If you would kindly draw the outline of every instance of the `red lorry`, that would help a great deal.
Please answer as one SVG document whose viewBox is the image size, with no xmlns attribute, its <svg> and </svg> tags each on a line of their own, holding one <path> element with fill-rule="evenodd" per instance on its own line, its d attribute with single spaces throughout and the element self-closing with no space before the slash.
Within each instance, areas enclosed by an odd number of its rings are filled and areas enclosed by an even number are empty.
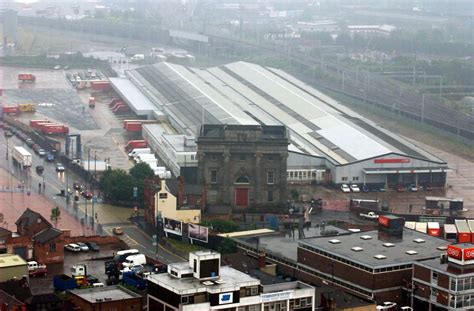
<svg viewBox="0 0 474 311">
<path fill-rule="evenodd" d="M 107 91 L 111 89 L 111 85 L 109 81 L 93 81 L 92 80 L 91 85 L 92 90 L 103 91 Z"/>
<path fill-rule="evenodd" d="M 129 140 L 125 147 L 125 149 L 129 152 L 133 150 L 133 149 L 142 148 L 146 148 L 147 146 L 147 144 L 145 140 L 131 140 L 130 142 Z"/>
<path fill-rule="evenodd" d="M 39 129 L 41 128 L 40 124 L 52 123 L 51 121 L 44 119 L 42 119 L 37 120 L 30 120 L 29 125 L 30 123 L 30 127 L 37 129 Z"/>
<path fill-rule="evenodd" d="M 142 123 L 140 122 L 129 122 L 125 124 L 125 129 L 130 132 L 138 132 L 142 130 Z"/>
<path fill-rule="evenodd" d="M 22 73 L 18 74 L 18 80 L 24 82 L 35 82 L 36 80 L 36 76 L 30 73 Z"/>
<path fill-rule="evenodd" d="M 19 107 L 16 105 L 13 105 L 9 106 L 2 106 L 2 113 L 5 114 L 18 114 L 19 112 Z"/>
<path fill-rule="evenodd" d="M 41 132 L 44 134 L 51 135 L 57 134 L 55 135 L 61 135 L 68 134 L 69 132 L 69 128 L 66 126 L 62 124 L 46 123 L 48 124 L 42 124 L 41 128 Z"/>
</svg>

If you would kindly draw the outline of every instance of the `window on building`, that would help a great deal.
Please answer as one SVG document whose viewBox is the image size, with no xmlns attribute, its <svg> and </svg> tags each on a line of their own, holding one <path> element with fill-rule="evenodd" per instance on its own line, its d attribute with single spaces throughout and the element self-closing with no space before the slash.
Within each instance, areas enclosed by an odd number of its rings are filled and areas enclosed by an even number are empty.
<svg viewBox="0 0 474 311">
<path fill-rule="evenodd" d="M 196 155 L 194 154 L 192 154 L 191 157 L 190 157 L 192 161 L 196 160 Z"/>
<path fill-rule="evenodd" d="M 359 179 L 359 177 L 352 177 L 352 181 L 358 181 Z"/>
<path fill-rule="evenodd" d="M 274 184 L 274 172 L 273 170 L 269 170 L 268 172 L 267 170 L 267 184 Z"/>
<path fill-rule="evenodd" d="M 246 159 L 246 154 L 241 153 L 240 155 L 239 153 L 239 160 L 241 161 L 245 161 Z"/>
<path fill-rule="evenodd" d="M 215 154 L 211 154 L 211 160 L 213 161 L 217 161 L 217 155 Z"/>
<path fill-rule="evenodd" d="M 267 201 L 269 202 L 273 202 L 274 200 L 274 194 L 272 190 L 269 190 L 267 193 Z"/>
<path fill-rule="evenodd" d="M 218 173 L 217 169 L 211 169 L 210 172 L 210 183 L 216 184 L 218 181 Z"/>
<path fill-rule="evenodd" d="M 50 243 L 49 246 L 49 252 L 56 252 L 56 243 Z"/>
<path fill-rule="evenodd" d="M 167 193 L 159 193 L 159 199 L 167 199 Z"/>
<path fill-rule="evenodd" d="M 348 181 L 348 177 L 342 177 L 341 180 L 344 181 Z"/>
<path fill-rule="evenodd" d="M 193 264 L 193 272 L 196 273 L 197 271 L 197 259 L 194 259 Z"/>
<path fill-rule="evenodd" d="M 437 284 L 438 282 L 438 272 L 434 271 L 432 271 L 432 280 L 431 278 L 432 283 Z"/>
<path fill-rule="evenodd" d="M 190 302 L 190 296 L 182 296 L 181 299 L 181 303 L 184 304 L 189 304 Z"/>
<path fill-rule="evenodd" d="M 431 301 L 437 302 L 435 301 L 437 301 L 438 291 L 434 289 L 432 289 L 431 292 L 431 298 L 430 296 Z"/>
<path fill-rule="evenodd" d="M 274 155 L 271 154 L 267 156 L 267 160 L 270 161 L 274 161 Z"/>
</svg>

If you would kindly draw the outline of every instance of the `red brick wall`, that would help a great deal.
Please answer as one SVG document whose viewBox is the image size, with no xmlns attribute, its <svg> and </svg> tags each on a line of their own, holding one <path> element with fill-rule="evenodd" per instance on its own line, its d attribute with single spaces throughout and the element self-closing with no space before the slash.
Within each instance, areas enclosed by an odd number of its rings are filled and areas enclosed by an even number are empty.
<svg viewBox="0 0 474 311">
<path fill-rule="evenodd" d="M 78 308 L 82 311 L 109 310 L 124 311 L 133 311 L 142 310 L 142 301 L 141 297 L 133 298 L 117 301 L 112 301 L 97 303 L 92 304 L 75 295 L 70 295 L 72 303 Z"/>
<path fill-rule="evenodd" d="M 437 302 L 443 305 L 446 305 L 446 307 L 449 303 L 449 293 L 444 291 L 438 291 Z"/>
<path fill-rule="evenodd" d="M 415 263 L 414 268 L 414 278 L 416 278 L 429 283 L 430 281 L 431 283 L 431 270 L 417 265 Z"/>
<path fill-rule="evenodd" d="M 35 260 L 42 264 L 51 264 L 60 263 L 64 262 L 64 245 L 66 244 L 63 235 L 59 236 L 43 244 L 38 243 L 34 243 L 34 256 Z M 55 251 L 50 251 L 50 245 L 55 243 Z"/>
<path fill-rule="evenodd" d="M 439 273 L 438 276 L 438 286 L 448 289 L 449 289 L 450 283 L 450 279 L 448 275 L 443 274 Z"/>
<path fill-rule="evenodd" d="M 29 226 L 23 227 L 20 225 L 21 226 L 17 226 L 17 231 L 21 236 L 26 235 L 30 237 L 31 237 L 36 234 L 45 229 L 50 228 L 50 224 L 43 220 L 42 222 L 38 224 L 39 223 L 30 224 Z"/>
<path fill-rule="evenodd" d="M 414 294 L 417 296 L 419 296 L 429 300 L 430 298 L 430 292 L 431 290 L 429 286 L 416 282 L 415 283 L 415 289 Z"/>
<path fill-rule="evenodd" d="M 116 236 L 101 236 L 95 235 L 97 236 L 88 236 L 70 237 L 66 238 L 66 244 L 72 243 L 83 242 L 93 242 L 99 245 L 117 245 L 117 247 L 126 247 L 126 246 L 122 240 Z"/>
</svg>

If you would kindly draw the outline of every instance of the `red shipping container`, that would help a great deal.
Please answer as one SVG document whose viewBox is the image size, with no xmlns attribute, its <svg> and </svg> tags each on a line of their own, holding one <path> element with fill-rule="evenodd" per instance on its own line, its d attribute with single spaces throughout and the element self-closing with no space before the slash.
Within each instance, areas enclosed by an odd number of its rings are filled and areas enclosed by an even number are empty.
<svg viewBox="0 0 474 311">
<path fill-rule="evenodd" d="M 28 73 L 22 73 L 18 74 L 18 80 L 25 81 L 30 81 L 32 82 L 36 80 L 36 79 L 35 75 Z"/>
<path fill-rule="evenodd" d="M 116 108 L 121 106 L 125 106 L 125 103 L 121 102 L 119 102 L 115 104 L 112 108 L 112 110 L 116 109 Z"/>
<path fill-rule="evenodd" d="M 116 107 L 112 110 L 114 113 L 121 112 L 128 112 L 129 110 L 128 106 L 124 105 L 120 105 Z"/>
<path fill-rule="evenodd" d="M 3 106 L 2 108 L 2 112 L 5 114 L 12 114 L 19 113 L 19 107 L 17 106 Z"/>
<path fill-rule="evenodd" d="M 126 124 L 126 130 L 132 132 L 137 132 L 142 130 L 142 124 L 137 122 L 136 123 L 130 122 Z"/>
<path fill-rule="evenodd" d="M 474 220 L 467 220 L 469 228 L 471 232 L 471 243 L 473 243 L 474 245 Z"/>
<path fill-rule="evenodd" d="M 125 147 L 126 150 L 129 151 L 130 151 L 137 148 L 146 148 L 147 146 L 147 144 L 145 140 L 130 140 L 132 141 L 128 141 L 127 145 Z"/>
<path fill-rule="evenodd" d="M 44 124 L 41 129 L 41 131 L 45 134 L 66 134 L 69 132 L 69 128 L 68 127 L 61 124 Z"/>
<path fill-rule="evenodd" d="M 111 89 L 111 85 L 109 81 L 92 81 L 91 84 L 91 88 L 94 90 L 99 90 L 106 91 Z"/>
<path fill-rule="evenodd" d="M 459 231 L 458 236 L 458 243 L 467 243 L 471 241 L 471 238 L 470 233 L 460 233 Z"/>
<path fill-rule="evenodd" d="M 38 124 L 43 123 L 51 123 L 51 121 L 47 120 L 30 120 L 29 125 L 30 123 L 30 127 L 36 128 L 40 128 L 38 126 Z"/>
<path fill-rule="evenodd" d="M 123 101 L 121 99 L 117 98 L 113 99 L 112 100 L 109 104 L 109 108 L 115 107 L 114 106 L 118 103 L 123 103 Z"/>
<path fill-rule="evenodd" d="M 457 239 L 458 239 L 458 243 L 463 243 L 472 241 L 471 240 L 471 232 L 468 225 L 467 221 L 464 219 L 456 219 L 455 222 L 456 227 L 458 232 Z"/>
</svg>

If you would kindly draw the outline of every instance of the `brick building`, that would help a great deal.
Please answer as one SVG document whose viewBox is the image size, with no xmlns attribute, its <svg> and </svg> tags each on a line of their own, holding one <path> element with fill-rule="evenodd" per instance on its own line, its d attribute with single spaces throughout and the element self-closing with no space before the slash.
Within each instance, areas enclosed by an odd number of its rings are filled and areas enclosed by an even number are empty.
<svg viewBox="0 0 474 311">
<path fill-rule="evenodd" d="M 376 230 L 352 233 L 344 233 L 331 237 L 323 237 L 305 238 L 297 240 L 282 237 L 271 243 L 264 237 L 255 242 L 255 237 L 249 237 L 244 241 L 240 238 L 235 239 L 239 248 L 246 253 L 258 258 L 261 254 L 265 256 L 264 260 L 268 263 L 277 265 L 278 273 L 315 285 L 327 284 L 335 286 L 359 297 L 378 302 L 391 301 L 399 303 L 409 304 L 410 287 L 414 263 L 423 260 L 439 258 L 440 254 L 444 253 L 449 242 L 439 238 L 430 236 L 410 229 L 403 229 L 400 236 L 398 232 L 395 236 L 381 230 Z"/>
<path fill-rule="evenodd" d="M 142 310 L 142 296 L 121 286 L 106 286 L 108 287 L 80 289 L 70 290 L 69 292 L 72 304 L 75 306 L 74 310 L 79 311 L 112 310 L 119 311 L 133 311 Z"/>
<path fill-rule="evenodd" d="M 19 255 L 26 260 L 35 260 L 43 264 L 54 264 L 64 262 L 64 246 L 66 244 L 66 239 L 70 237 L 70 233 L 68 230 L 62 231 L 53 227 L 42 215 L 28 208 L 19 218 L 16 222 L 17 226 L 17 232 L 13 233 L 5 229 L 1 230 L 0 243 L 0 252 L 6 252 Z"/>
<path fill-rule="evenodd" d="M 448 246 L 447 253 L 442 255 L 440 258 L 417 262 L 415 263 L 413 273 L 413 298 L 412 303 L 415 310 L 470 310 L 474 308 L 474 245 L 469 243 L 464 243 Z"/>
<path fill-rule="evenodd" d="M 239 207 L 270 205 L 278 206 L 285 204 L 287 197 L 287 161 L 289 140 L 286 127 L 282 126 L 228 125 L 213 125 L 205 124 L 201 128 L 197 141 L 198 171 L 198 183 L 206 186 L 205 200 L 208 205 L 225 205 Z"/>
</svg>

